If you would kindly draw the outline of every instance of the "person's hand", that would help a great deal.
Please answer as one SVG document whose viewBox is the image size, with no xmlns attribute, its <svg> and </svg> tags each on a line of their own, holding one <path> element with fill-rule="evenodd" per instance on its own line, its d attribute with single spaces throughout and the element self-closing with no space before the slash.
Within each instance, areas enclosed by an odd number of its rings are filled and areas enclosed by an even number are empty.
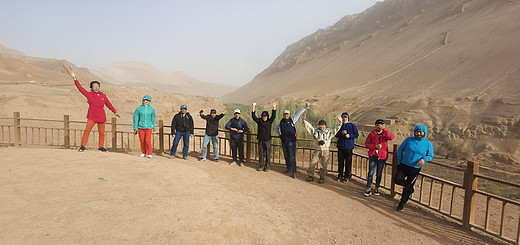
<svg viewBox="0 0 520 245">
<path fill-rule="evenodd" d="M 346 133 L 345 138 L 350 138 L 350 136 L 351 135 L 347 134 Z"/>
<path fill-rule="evenodd" d="M 222 110 L 222 114 L 226 114 L 227 112 L 226 108 L 223 112 Z"/>
<path fill-rule="evenodd" d="M 308 109 L 310 105 L 309 102 L 305 102 L 305 107 L 303 108 Z"/>
<path fill-rule="evenodd" d="M 155 133 L 156 129 L 152 129 L 152 132 Z"/>
<path fill-rule="evenodd" d="M 346 135 L 347 133 L 346 129 L 345 131 L 344 129 L 342 132 L 343 135 Z"/>
<path fill-rule="evenodd" d="M 277 107 L 276 103 L 273 103 L 272 108 L 274 110 L 276 110 L 276 105 Z"/>
<path fill-rule="evenodd" d="M 135 135 L 136 134 L 138 133 L 138 130 L 133 130 Z"/>
<path fill-rule="evenodd" d="M 233 131 L 237 132 L 237 129 L 235 128 L 231 128 L 231 131 Z"/>
<path fill-rule="evenodd" d="M 243 133 L 245 131 L 241 130 L 237 130 L 237 133 Z"/>
<path fill-rule="evenodd" d="M 420 159 L 417 164 L 419 166 L 423 166 L 425 163 L 426 162 L 422 159 Z"/>
<path fill-rule="evenodd" d="M 115 116 L 119 118 L 120 118 L 120 115 L 116 113 L 114 113 Z"/>
<path fill-rule="evenodd" d="M 301 116 L 303 121 L 307 120 L 306 119 L 306 113 L 303 113 L 302 116 Z"/>
<path fill-rule="evenodd" d="M 202 114 L 204 113 L 204 110 L 200 110 L 199 113 Z"/>
<path fill-rule="evenodd" d="M 381 149 L 382 147 L 382 145 L 381 144 L 377 144 L 376 147 L 376 149 Z"/>
</svg>

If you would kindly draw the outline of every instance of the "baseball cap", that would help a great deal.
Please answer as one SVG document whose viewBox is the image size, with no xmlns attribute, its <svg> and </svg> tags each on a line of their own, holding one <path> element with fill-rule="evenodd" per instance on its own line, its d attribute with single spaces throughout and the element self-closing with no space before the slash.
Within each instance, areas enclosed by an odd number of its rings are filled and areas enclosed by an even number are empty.
<svg viewBox="0 0 520 245">
<path fill-rule="evenodd" d="M 240 114 L 240 112 L 241 114 L 240 109 L 235 109 L 234 112 L 234 114 L 238 114 L 236 113 Z"/>
<path fill-rule="evenodd" d="M 290 114 L 290 111 L 289 110 L 285 110 L 284 109 L 283 114 Z"/>
<path fill-rule="evenodd" d="M 181 105 L 180 109 L 187 109 L 187 106 L 183 104 L 184 105 Z"/>
</svg>

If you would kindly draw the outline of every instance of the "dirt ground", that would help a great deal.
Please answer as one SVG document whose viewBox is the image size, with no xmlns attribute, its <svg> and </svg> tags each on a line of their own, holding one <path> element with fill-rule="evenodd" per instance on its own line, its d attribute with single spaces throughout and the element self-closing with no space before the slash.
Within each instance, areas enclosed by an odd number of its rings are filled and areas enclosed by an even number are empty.
<svg viewBox="0 0 520 245">
<path fill-rule="evenodd" d="M 305 173 L 300 172 L 295 180 L 283 174 L 283 166 L 275 164 L 270 172 L 256 172 L 254 164 L 248 164 L 244 167 L 229 166 L 225 158 L 218 163 L 210 161 L 200 162 L 193 156 L 188 160 L 172 159 L 156 156 L 152 159 L 139 158 L 136 153 L 102 152 L 91 150 L 80 153 L 74 150 L 39 148 L 3 148 L 0 152 L 0 241 L 4 244 L 246 244 L 475 244 L 498 244 L 492 240 L 473 232 L 462 232 L 459 225 L 437 217 L 410 204 L 403 212 L 394 211 L 397 203 L 384 193 L 378 197 L 363 197 L 363 184 L 354 181 L 344 184 L 333 181 L 331 174 L 323 185 L 305 182 Z"/>
</svg>

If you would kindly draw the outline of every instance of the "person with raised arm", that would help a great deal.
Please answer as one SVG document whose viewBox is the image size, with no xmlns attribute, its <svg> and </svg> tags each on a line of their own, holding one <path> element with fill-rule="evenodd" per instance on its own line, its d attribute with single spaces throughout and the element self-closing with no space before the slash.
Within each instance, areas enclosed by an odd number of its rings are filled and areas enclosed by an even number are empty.
<svg viewBox="0 0 520 245">
<path fill-rule="evenodd" d="M 204 111 L 202 109 L 199 113 L 200 117 L 206 121 L 206 126 L 204 138 L 201 153 L 200 161 L 205 161 L 207 156 L 208 146 L 211 140 L 213 147 L 213 156 L 214 154 L 213 160 L 217 163 L 219 160 L 219 147 L 218 128 L 219 120 L 223 118 L 227 111 L 225 109 L 221 114 L 217 115 L 216 109 L 211 109 L 209 115 L 203 115 Z"/>
<path fill-rule="evenodd" d="M 273 103 L 272 107 L 271 118 L 269 115 L 268 111 L 263 111 L 261 114 L 261 118 L 257 118 L 255 111 L 256 109 L 256 104 L 254 103 L 252 107 L 252 119 L 257 123 L 258 127 L 257 138 L 258 142 L 259 162 L 259 166 L 256 171 L 260 171 L 262 170 L 266 172 L 269 171 L 270 164 L 271 146 L 271 132 L 272 124 L 276 117 L 276 103 Z"/>
</svg>

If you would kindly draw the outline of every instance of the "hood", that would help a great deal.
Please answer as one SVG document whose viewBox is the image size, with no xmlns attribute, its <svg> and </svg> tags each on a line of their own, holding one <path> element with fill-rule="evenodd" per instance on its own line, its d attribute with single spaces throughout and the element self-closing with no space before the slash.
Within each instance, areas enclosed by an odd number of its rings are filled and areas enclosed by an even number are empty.
<svg viewBox="0 0 520 245">
<path fill-rule="evenodd" d="M 413 132 L 415 133 L 415 131 L 420 130 L 424 131 L 425 135 L 424 139 L 425 137 L 426 139 L 427 134 L 427 130 L 426 126 L 422 125 L 418 125 L 415 127 Z"/>
<path fill-rule="evenodd" d="M 142 104 L 144 105 L 144 100 L 146 99 L 150 100 L 150 104 L 152 101 L 152 97 L 149 95 L 145 95 L 142 100 Z"/>
</svg>

